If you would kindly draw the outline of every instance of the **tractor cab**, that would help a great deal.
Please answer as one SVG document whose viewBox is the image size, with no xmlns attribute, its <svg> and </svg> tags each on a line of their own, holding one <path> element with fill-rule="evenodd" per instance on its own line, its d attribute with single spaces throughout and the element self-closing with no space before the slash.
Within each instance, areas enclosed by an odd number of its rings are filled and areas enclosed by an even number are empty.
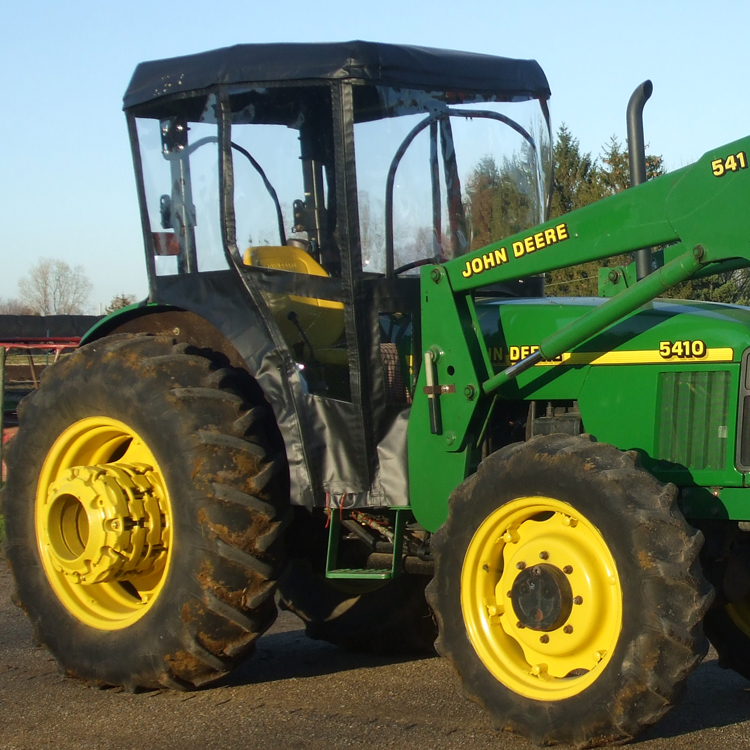
<svg viewBox="0 0 750 750">
<path fill-rule="evenodd" d="M 552 179 L 547 80 L 536 62 L 405 46 L 352 42 L 348 43 L 246 45 L 138 66 L 125 97 L 138 176 L 152 302 L 193 312 L 214 326 L 238 351 L 274 408 L 291 462 L 293 497 L 302 504 L 321 504 L 329 494 L 352 496 L 366 504 L 407 504 L 404 414 L 409 407 L 419 356 L 419 266 L 444 262 L 544 221 Z M 483 290 L 494 296 L 540 296 L 543 292 L 542 279 L 526 279 Z M 400 465 L 390 481 L 381 470 L 384 459 Z"/>
</svg>

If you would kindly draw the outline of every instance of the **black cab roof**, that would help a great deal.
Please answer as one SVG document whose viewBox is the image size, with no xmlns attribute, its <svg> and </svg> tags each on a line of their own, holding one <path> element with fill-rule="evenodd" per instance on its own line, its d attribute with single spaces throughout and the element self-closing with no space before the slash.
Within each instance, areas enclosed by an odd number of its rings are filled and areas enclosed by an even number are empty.
<svg viewBox="0 0 750 750">
<path fill-rule="evenodd" d="M 421 88 L 434 87 L 493 93 L 503 100 L 548 99 L 550 94 L 547 78 L 535 60 L 519 60 L 489 55 L 424 47 L 357 41 L 332 43 L 290 43 L 244 44 L 191 55 L 142 63 L 137 66 L 124 97 L 124 107 L 128 108 L 170 95 L 206 88 L 215 85 L 254 82 L 349 79 L 365 81 L 374 84 Z"/>
</svg>

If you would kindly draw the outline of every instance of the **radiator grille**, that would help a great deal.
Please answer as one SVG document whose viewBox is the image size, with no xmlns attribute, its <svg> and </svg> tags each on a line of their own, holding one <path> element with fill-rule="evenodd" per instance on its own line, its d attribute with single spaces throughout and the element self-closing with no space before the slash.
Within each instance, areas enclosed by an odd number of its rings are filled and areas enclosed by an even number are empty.
<svg viewBox="0 0 750 750">
<path fill-rule="evenodd" d="M 657 458 L 679 464 L 692 469 L 722 469 L 726 462 L 726 444 L 728 432 L 728 408 L 730 384 L 730 373 L 726 371 L 696 371 L 692 372 L 670 372 L 661 374 L 661 398 L 657 445 Z"/>
</svg>

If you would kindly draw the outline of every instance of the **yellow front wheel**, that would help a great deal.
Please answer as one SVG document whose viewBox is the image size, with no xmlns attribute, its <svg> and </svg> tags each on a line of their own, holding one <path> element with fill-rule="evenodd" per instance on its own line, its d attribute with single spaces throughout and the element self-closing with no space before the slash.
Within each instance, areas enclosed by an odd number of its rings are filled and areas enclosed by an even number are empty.
<svg viewBox="0 0 750 750">
<path fill-rule="evenodd" d="M 479 526 L 468 546 L 461 575 L 461 607 L 469 638 L 485 666 L 495 678 L 520 695 L 539 700 L 558 700 L 578 694 L 598 679 L 612 657 L 622 629 L 622 588 L 614 558 L 600 532 L 579 510 L 560 500 L 539 496 L 518 498 L 493 511 Z"/>
<path fill-rule="evenodd" d="M 684 522 L 675 503 L 675 488 L 658 482 L 636 464 L 634 456 L 581 436 L 549 435 L 508 447 L 490 456 L 451 496 L 447 521 L 432 538 L 436 569 L 427 594 L 439 622 L 438 650 L 455 664 L 466 694 L 485 706 L 498 726 L 526 735 L 538 744 L 588 745 L 627 739 L 668 711 L 689 672 L 702 658 L 707 646 L 699 625 L 711 591 L 700 573 L 697 560 L 703 536 Z"/>
</svg>

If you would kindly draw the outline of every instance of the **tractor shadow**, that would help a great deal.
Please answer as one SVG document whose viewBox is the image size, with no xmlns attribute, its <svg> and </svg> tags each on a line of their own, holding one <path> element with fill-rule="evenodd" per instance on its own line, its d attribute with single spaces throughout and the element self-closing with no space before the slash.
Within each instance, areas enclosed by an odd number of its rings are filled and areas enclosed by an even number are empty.
<svg viewBox="0 0 750 750">
<path fill-rule="evenodd" d="M 232 672 L 221 684 L 234 687 L 287 680 L 294 678 L 306 678 L 408 662 L 433 659 L 438 657 L 422 653 L 385 656 L 371 653 L 347 651 L 326 642 L 311 639 L 306 636 L 302 622 L 292 614 L 280 612 L 277 622 L 271 630 L 258 640 L 255 652 L 251 658 Z"/>
<path fill-rule="evenodd" d="M 716 656 L 712 649 L 709 654 L 688 679 L 686 691 L 680 704 L 673 709 L 667 716 L 637 738 L 632 744 L 636 745 L 651 740 L 674 738 L 703 730 L 724 727 L 750 721 L 750 682 L 731 670 L 722 669 L 718 666 Z"/>
</svg>

